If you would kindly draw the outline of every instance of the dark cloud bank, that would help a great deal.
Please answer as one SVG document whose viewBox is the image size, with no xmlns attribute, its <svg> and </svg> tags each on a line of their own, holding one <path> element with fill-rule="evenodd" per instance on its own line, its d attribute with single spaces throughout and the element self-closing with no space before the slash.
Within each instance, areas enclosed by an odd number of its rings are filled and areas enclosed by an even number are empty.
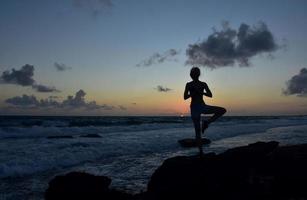
<svg viewBox="0 0 307 200">
<path fill-rule="evenodd" d="M 229 25 L 227 21 L 222 24 L 222 31 L 215 31 L 205 40 L 201 42 L 193 44 L 190 44 L 186 51 L 188 58 L 185 64 L 207 67 L 213 69 L 228 66 L 232 66 L 237 63 L 241 66 L 250 66 L 250 58 L 259 54 L 264 53 L 269 53 L 273 52 L 279 48 L 272 34 L 265 23 L 261 22 L 254 26 L 250 26 L 246 24 L 242 23 L 238 30 L 232 29 Z"/>
<path fill-rule="evenodd" d="M 52 97 L 45 99 L 38 99 L 33 95 L 30 96 L 25 94 L 21 96 L 18 96 L 6 99 L 5 102 L 7 103 L 18 107 L 27 108 L 31 107 L 32 108 L 58 108 L 79 109 L 86 109 L 91 110 L 100 109 L 107 110 L 111 110 L 115 107 L 104 104 L 105 105 L 99 105 L 94 101 L 87 102 L 85 101 L 85 97 L 86 93 L 82 90 L 78 90 L 80 91 L 76 92 L 75 96 L 68 96 L 64 101 L 60 102 L 55 100 L 56 98 Z"/>
<path fill-rule="evenodd" d="M 300 97 L 307 97 L 307 70 L 306 68 L 302 68 L 299 73 L 300 74 L 295 75 L 289 80 L 287 82 L 287 87 L 283 90 L 283 94 L 288 95 L 296 95 Z"/>
<path fill-rule="evenodd" d="M 154 53 L 153 55 L 137 64 L 136 66 L 139 67 L 145 67 L 150 66 L 155 64 L 159 64 L 164 62 L 167 61 L 175 60 L 174 57 L 179 54 L 179 51 L 174 49 L 170 49 L 163 53 Z"/>
<path fill-rule="evenodd" d="M 159 92 L 170 92 L 172 89 L 165 87 L 164 87 L 160 85 L 158 85 L 155 89 Z"/>
<path fill-rule="evenodd" d="M 32 65 L 27 64 L 23 66 L 22 66 L 20 70 L 16 70 L 13 68 L 11 72 L 9 71 L 4 71 L 1 76 L 0 79 L 0 83 L 5 84 L 14 84 L 22 86 L 30 86 L 38 92 L 60 92 L 54 87 L 46 86 L 41 84 L 35 83 L 37 82 L 33 79 L 34 71 L 34 66 Z"/>
</svg>

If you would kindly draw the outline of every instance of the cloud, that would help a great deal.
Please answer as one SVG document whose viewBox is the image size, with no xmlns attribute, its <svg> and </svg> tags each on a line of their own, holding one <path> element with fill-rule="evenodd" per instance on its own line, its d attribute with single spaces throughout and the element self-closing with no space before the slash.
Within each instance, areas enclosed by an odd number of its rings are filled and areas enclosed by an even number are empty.
<svg viewBox="0 0 307 200">
<path fill-rule="evenodd" d="M 186 51 L 188 58 L 185 64 L 207 67 L 213 69 L 221 67 L 232 66 L 237 63 L 241 66 L 250 66 L 250 58 L 251 58 L 262 53 L 270 53 L 276 51 L 279 47 L 276 43 L 272 33 L 270 31 L 265 23 L 261 22 L 254 26 L 250 26 L 246 24 L 242 23 L 238 30 L 230 28 L 228 22 L 224 22 L 222 25 L 222 30 L 220 31 L 215 30 L 207 39 L 201 42 L 189 45 Z"/>
<path fill-rule="evenodd" d="M 53 108 L 60 107 L 61 105 L 60 103 L 52 99 L 43 99 L 39 100 L 33 95 L 30 96 L 25 94 L 21 96 L 18 96 L 6 99 L 5 102 L 12 105 L 19 107 L 27 108 L 31 107 L 36 108 L 49 108 L 47 107 Z"/>
<path fill-rule="evenodd" d="M 96 17 L 107 9 L 113 7 L 113 5 L 112 0 L 73 0 L 73 3 L 75 7 L 84 9 L 85 10 L 91 13 L 93 17 Z"/>
<path fill-rule="evenodd" d="M 23 66 L 21 66 L 23 67 L 19 70 L 12 69 L 12 72 L 8 71 L 4 71 L 2 74 L 1 79 L 2 79 L 2 83 L 13 84 L 15 84 L 23 86 L 30 86 L 34 84 L 35 82 L 36 81 L 32 78 L 34 74 L 34 66 L 32 65 L 27 64 Z"/>
<path fill-rule="evenodd" d="M 64 100 L 61 102 L 54 100 L 57 98 L 51 97 L 44 99 L 38 100 L 35 96 L 31 95 L 31 96 L 26 95 L 18 96 L 6 99 L 5 102 L 12 105 L 19 107 L 28 108 L 26 107 L 45 108 L 56 108 L 77 109 L 97 110 L 96 109 L 110 110 L 114 109 L 114 106 L 106 105 L 108 104 L 99 105 L 94 101 L 87 102 L 85 101 L 85 97 L 86 93 L 82 90 L 78 90 L 80 91 L 76 92 L 75 96 L 69 96 Z"/>
<path fill-rule="evenodd" d="M 58 90 L 54 87 L 47 86 L 38 84 L 39 85 L 34 84 L 36 85 L 32 85 L 32 88 L 36 90 L 38 92 L 61 92 Z"/>
<path fill-rule="evenodd" d="M 55 62 L 54 65 L 54 66 L 57 70 L 58 71 L 64 71 L 72 69 L 71 67 L 64 65 L 66 64 L 60 63 Z"/>
<path fill-rule="evenodd" d="M 172 89 L 165 87 L 164 87 L 160 85 L 158 85 L 155 89 L 160 92 L 168 92 L 172 90 Z"/>
<path fill-rule="evenodd" d="M 17 70 L 13 68 L 11 72 L 9 71 L 4 71 L 1 76 L 0 79 L 0 83 L 3 84 L 13 84 L 23 86 L 30 86 L 38 92 L 60 92 L 54 87 L 46 86 L 41 84 L 37 84 L 35 80 L 33 79 L 34 71 L 35 70 L 33 65 L 25 64 L 27 65 L 22 66 L 20 70 Z"/>
<path fill-rule="evenodd" d="M 25 95 L 18 97 L 20 96 L 13 97 L 5 100 L 6 103 L 11 104 L 17 106 L 27 107 L 30 106 L 37 107 L 35 106 L 39 105 L 39 102 L 34 95 L 30 96 L 23 94 Z"/>
<path fill-rule="evenodd" d="M 78 90 L 80 91 L 76 92 L 75 96 L 68 96 L 67 99 L 62 102 L 62 107 L 77 108 L 85 108 L 90 110 L 97 109 L 102 109 L 109 110 L 113 109 L 113 106 L 105 105 L 107 104 L 102 105 L 98 105 L 95 101 L 86 102 L 84 96 L 85 98 L 86 93 L 82 90 Z"/>
<path fill-rule="evenodd" d="M 180 53 L 180 50 L 170 49 L 169 50 L 161 54 L 159 53 L 154 53 L 153 55 L 137 64 L 136 66 L 139 67 L 143 66 L 145 67 L 150 66 L 155 64 L 159 64 L 164 62 L 167 61 L 176 60 L 172 58 Z"/>
<path fill-rule="evenodd" d="M 307 70 L 306 68 L 302 68 L 299 73 L 300 74 L 295 75 L 289 80 L 287 81 L 286 85 L 287 85 L 286 89 L 283 89 L 283 94 L 288 95 L 296 95 L 300 97 L 307 97 Z"/>
<path fill-rule="evenodd" d="M 128 109 L 124 106 L 120 105 L 117 107 L 121 110 L 126 110 Z"/>
<path fill-rule="evenodd" d="M 52 99 L 57 99 L 61 97 L 57 96 L 50 96 L 47 98 Z"/>
</svg>

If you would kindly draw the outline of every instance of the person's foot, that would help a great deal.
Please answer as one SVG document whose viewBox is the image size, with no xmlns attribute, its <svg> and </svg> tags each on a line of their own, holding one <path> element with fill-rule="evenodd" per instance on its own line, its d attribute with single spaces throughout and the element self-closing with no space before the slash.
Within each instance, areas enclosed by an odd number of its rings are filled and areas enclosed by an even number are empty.
<svg viewBox="0 0 307 200">
<path fill-rule="evenodd" d="M 201 132 L 204 133 L 205 129 L 207 129 L 209 124 L 208 123 L 206 120 L 203 120 L 202 123 Z"/>
</svg>

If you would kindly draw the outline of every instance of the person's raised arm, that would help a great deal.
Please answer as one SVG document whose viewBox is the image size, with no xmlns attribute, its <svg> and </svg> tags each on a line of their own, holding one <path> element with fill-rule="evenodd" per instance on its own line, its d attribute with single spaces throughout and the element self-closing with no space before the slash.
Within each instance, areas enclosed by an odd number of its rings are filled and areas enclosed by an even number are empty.
<svg viewBox="0 0 307 200">
<path fill-rule="evenodd" d="M 205 92 L 202 94 L 208 97 L 212 98 L 212 93 L 209 88 L 207 84 L 205 82 L 204 84 L 204 88 Z"/>
<path fill-rule="evenodd" d="M 184 100 L 185 100 L 191 97 L 191 94 L 190 96 L 189 91 L 188 84 L 186 84 L 184 92 Z"/>
</svg>

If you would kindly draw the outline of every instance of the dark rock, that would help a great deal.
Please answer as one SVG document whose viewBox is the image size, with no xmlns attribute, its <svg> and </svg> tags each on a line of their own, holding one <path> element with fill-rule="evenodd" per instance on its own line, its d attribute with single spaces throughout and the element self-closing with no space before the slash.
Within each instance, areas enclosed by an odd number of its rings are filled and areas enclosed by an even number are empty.
<svg viewBox="0 0 307 200">
<path fill-rule="evenodd" d="M 186 139 L 178 140 L 178 143 L 183 147 L 188 147 L 186 148 L 192 147 L 196 147 L 198 146 L 197 143 L 196 139 L 188 138 Z M 203 145 L 210 144 L 211 142 L 210 140 L 206 138 L 202 138 L 202 143 Z"/>
<path fill-rule="evenodd" d="M 278 147 L 278 142 L 272 141 L 270 142 L 258 142 L 251 144 L 250 144 L 247 146 L 238 147 L 236 148 L 230 149 L 223 153 L 219 155 L 221 158 L 226 159 L 236 159 L 243 160 L 243 159 L 251 161 L 256 161 L 259 157 L 260 159 L 262 158 L 266 155 L 274 150 Z"/>
<path fill-rule="evenodd" d="M 280 199 L 307 199 L 307 144 L 288 147 L 279 147 L 277 142 L 260 142 L 246 146 L 232 149 L 218 155 L 212 154 L 208 154 L 201 157 L 197 156 L 189 157 L 181 156 L 168 159 L 154 172 L 148 185 L 148 196 L 152 199 L 234 199 L 239 200 Z"/>
<path fill-rule="evenodd" d="M 46 138 L 51 139 L 69 139 L 74 137 L 70 135 L 60 135 L 58 136 L 49 136 Z"/>
<path fill-rule="evenodd" d="M 258 142 L 247 146 L 230 149 L 223 153 L 217 155 L 213 153 L 207 154 L 203 156 L 180 156 L 168 159 L 155 171 L 150 180 L 147 187 L 147 191 L 134 195 L 108 188 L 111 182 L 108 177 L 100 176 L 96 176 L 79 172 L 73 172 L 63 176 L 58 176 L 51 181 L 45 195 L 46 200 L 55 199 L 89 199 L 150 200 L 191 199 L 222 200 L 230 199 L 243 200 L 274 200 L 307 199 L 307 144 L 290 146 L 279 147 L 277 142 Z"/>
<path fill-rule="evenodd" d="M 111 182 L 110 178 L 103 176 L 97 176 L 89 174 L 82 172 L 72 172 L 62 176 L 57 176 L 49 182 L 49 186 L 45 193 L 45 200 L 72 199 L 92 200 L 105 199 L 120 199 L 118 200 L 125 199 L 131 199 L 132 195 L 122 192 L 115 190 L 111 190 L 108 188 Z"/>
<path fill-rule="evenodd" d="M 98 138 L 102 137 L 98 134 L 85 134 L 87 135 L 82 135 L 79 137 L 83 137 L 94 138 Z"/>
</svg>

